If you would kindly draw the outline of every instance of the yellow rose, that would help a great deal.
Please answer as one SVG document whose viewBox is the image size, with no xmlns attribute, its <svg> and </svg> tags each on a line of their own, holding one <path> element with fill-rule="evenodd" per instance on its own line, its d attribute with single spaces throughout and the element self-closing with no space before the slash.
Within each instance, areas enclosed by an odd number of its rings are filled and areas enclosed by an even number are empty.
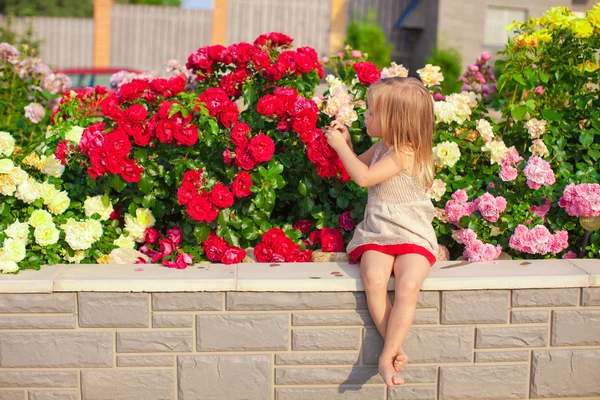
<svg viewBox="0 0 600 400">
<path fill-rule="evenodd" d="M 585 19 L 580 18 L 572 21 L 570 27 L 572 32 L 574 36 L 578 38 L 583 39 L 590 37 L 594 33 L 594 29 L 590 23 Z"/>
<path fill-rule="evenodd" d="M 145 228 L 154 226 L 155 222 L 155 219 L 150 210 L 143 208 L 138 208 L 136 211 L 136 220 L 139 224 Z"/>
<path fill-rule="evenodd" d="M 442 69 L 438 66 L 434 66 L 431 64 L 427 64 L 424 68 L 417 70 L 417 72 L 424 84 L 428 87 L 438 85 L 444 80 L 443 74 L 439 71 Z"/>
<path fill-rule="evenodd" d="M 595 7 L 591 10 L 587 10 L 587 19 L 589 23 L 593 26 L 597 28 L 600 28 L 600 8 L 597 7 L 600 3 L 597 3 Z"/>
<path fill-rule="evenodd" d="M 57 191 L 47 204 L 48 210 L 55 215 L 59 215 L 63 213 L 67 210 L 70 205 L 70 200 L 66 191 Z"/>
<path fill-rule="evenodd" d="M 26 221 L 22 223 L 17 220 L 7 227 L 3 232 L 9 237 L 21 241 L 27 241 L 29 233 L 29 225 Z"/>
<path fill-rule="evenodd" d="M 552 40 L 552 36 L 548 30 L 546 29 L 543 29 L 533 32 L 532 36 L 540 42 L 547 42 L 551 40 Z"/>
<path fill-rule="evenodd" d="M 12 261 L 17 263 L 23 260 L 26 256 L 26 252 L 25 243 L 22 241 L 10 238 L 4 239 L 3 248 L 3 258 L 7 261 Z"/>
<path fill-rule="evenodd" d="M 579 64 L 576 68 L 581 72 L 587 72 L 591 73 L 594 72 L 600 68 L 597 64 L 592 62 L 589 60 L 582 64 Z"/>
<path fill-rule="evenodd" d="M 28 177 L 28 174 L 23 170 L 19 167 L 15 167 L 11 170 L 9 175 L 15 185 L 19 185 L 26 181 Z"/>
<path fill-rule="evenodd" d="M 103 196 L 99 195 L 94 197 L 87 197 L 84 203 L 85 216 L 90 217 L 96 213 L 100 215 L 100 220 L 109 220 L 110 216 L 114 210 L 112 205 L 109 200 L 108 206 L 104 206 L 103 200 Z"/>
<path fill-rule="evenodd" d="M 52 215 L 46 211 L 38 209 L 38 210 L 33 211 L 29 219 L 29 223 L 32 227 L 36 228 L 45 224 L 53 222 L 52 221 Z"/>
<path fill-rule="evenodd" d="M 60 233 L 56 228 L 54 222 L 50 222 L 35 228 L 34 235 L 37 244 L 41 246 L 45 246 L 57 243 L 59 239 Z"/>
<path fill-rule="evenodd" d="M 0 156 L 4 155 L 8 157 L 12 155 L 14 150 L 15 145 L 15 141 L 11 134 L 7 132 L 3 131 L 0 131 Z"/>
<path fill-rule="evenodd" d="M 12 196 L 16 190 L 16 186 L 10 176 L 2 174 L 0 174 L 0 194 L 4 195 L 5 196 Z"/>
<path fill-rule="evenodd" d="M 96 260 L 98 264 L 110 264 L 110 258 L 109 256 L 105 254 L 101 254 Z"/>
<path fill-rule="evenodd" d="M 441 167 L 446 166 L 453 167 L 460 158 L 461 154 L 458 145 L 454 142 L 450 142 L 446 141 L 437 145 L 433 148 L 433 158 L 436 165 Z"/>
<path fill-rule="evenodd" d="M 118 239 L 115 240 L 113 244 L 119 247 L 120 248 L 127 248 L 134 249 L 135 247 L 135 242 L 132 238 L 128 236 L 120 235 Z"/>
<path fill-rule="evenodd" d="M 79 144 L 80 141 L 84 130 L 85 129 L 79 126 L 73 126 L 70 131 L 65 134 L 65 139 L 76 143 Z"/>
<path fill-rule="evenodd" d="M 87 221 L 88 228 L 94 240 L 95 241 L 99 239 L 102 236 L 103 232 L 102 224 L 99 221 L 91 219 Z"/>
<path fill-rule="evenodd" d="M 13 161 L 11 159 L 5 158 L 7 159 L 0 159 L 0 174 L 10 174 L 11 171 L 14 167 Z"/>
<path fill-rule="evenodd" d="M 43 199 L 45 204 L 48 204 L 59 192 L 52 184 L 48 182 L 45 182 L 40 185 L 40 190 L 42 199 Z"/>
<path fill-rule="evenodd" d="M 22 160 L 22 164 L 27 166 L 36 168 L 40 161 L 40 159 L 37 153 L 33 152 L 26 157 Z"/>
</svg>

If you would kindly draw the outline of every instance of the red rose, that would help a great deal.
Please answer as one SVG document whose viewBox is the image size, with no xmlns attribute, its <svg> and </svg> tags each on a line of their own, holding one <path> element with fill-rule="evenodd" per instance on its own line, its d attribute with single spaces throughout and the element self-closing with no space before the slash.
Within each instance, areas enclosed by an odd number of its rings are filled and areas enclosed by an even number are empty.
<svg viewBox="0 0 600 400">
<path fill-rule="evenodd" d="M 294 228 L 299 230 L 300 231 L 304 234 L 308 233 L 312 224 L 313 223 L 309 220 L 299 220 L 294 224 Z"/>
<path fill-rule="evenodd" d="M 144 126 L 140 131 L 133 135 L 132 135 L 134 143 L 139 146 L 147 146 L 150 142 L 154 136 L 153 134 L 153 130 L 148 126 Z"/>
<path fill-rule="evenodd" d="M 119 107 L 121 103 L 117 97 L 116 93 L 113 93 L 101 102 L 101 107 L 103 114 L 115 120 L 115 121 L 119 121 L 124 118 L 125 114 Z"/>
<path fill-rule="evenodd" d="M 273 253 L 272 257 L 272 261 L 274 262 L 281 263 L 286 262 L 286 260 L 284 256 L 277 253 Z"/>
<path fill-rule="evenodd" d="M 280 46 L 291 46 L 293 39 L 290 37 L 284 34 L 276 32 L 271 32 L 264 34 L 260 35 L 254 42 L 254 46 L 264 46 L 270 44 L 275 47 Z"/>
<path fill-rule="evenodd" d="M 194 198 L 198 195 L 197 189 L 192 184 L 184 182 L 178 189 L 177 197 L 179 205 L 186 205 Z"/>
<path fill-rule="evenodd" d="M 178 246 L 182 241 L 182 230 L 176 224 L 173 228 L 169 229 L 167 229 L 167 237 L 173 242 L 174 246 Z"/>
<path fill-rule="evenodd" d="M 282 229 L 276 228 L 272 228 L 266 232 L 262 235 L 262 242 L 270 246 L 272 245 L 275 238 L 281 236 L 285 236 L 285 234 Z"/>
<path fill-rule="evenodd" d="M 178 145 L 182 145 L 193 146 L 198 140 L 198 130 L 195 124 L 191 124 L 182 129 L 179 129 L 174 132 L 174 137 Z"/>
<path fill-rule="evenodd" d="M 192 256 L 186 253 L 179 253 L 176 259 L 176 268 L 179 269 L 186 269 L 188 265 L 192 264 L 193 260 Z"/>
<path fill-rule="evenodd" d="M 142 131 L 143 127 L 142 123 L 138 122 L 132 122 L 132 121 L 128 119 L 124 119 L 119 122 L 119 124 L 117 130 L 113 131 L 113 133 L 117 131 L 118 130 L 122 131 L 129 136 L 134 136 L 138 135 Z"/>
<path fill-rule="evenodd" d="M 147 88 L 148 90 L 150 86 L 147 80 L 139 79 L 135 79 L 128 83 L 123 84 L 119 89 L 118 93 L 119 93 L 123 100 L 128 101 L 134 100 L 140 96 Z"/>
<path fill-rule="evenodd" d="M 56 149 L 55 153 L 55 157 L 62 162 L 61 163 L 61 164 L 66 165 L 66 158 L 69 152 L 70 152 L 69 147 L 69 142 L 68 140 L 64 140 L 60 142 L 59 142 Z"/>
<path fill-rule="evenodd" d="M 126 156 L 130 151 L 132 147 L 127 135 L 121 130 L 117 130 L 105 136 L 104 145 L 106 152 L 110 155 Z"/>
<path fill-rule="evenodd" d="M 234 197 L 229 188 L 221 183 L 216 183 L 212 190 L 210 199 L 212 203 L 216 206 L 220 208 L 227 208 L 234 204 Z"/>
<path fill-rule="evenodd" d="M 352 219 L 349 211 L 346 211 L 338 217 L 338 222 L 340 227 L 343 229 L 347 231 L 352 231 L 350 230 L 354 229 L 355 223 Z"/>
<path fill-rule="evenodd" d="M 212 72 L 212 67 L 214 60 L 211 56 L 209 52 L 208 46 L 197 49 L 197 51 L 193 53 L 189 56 L 186 64 L 186 68 L 193 71 L 201 70 L 210 73 Z"/>
<path fill-rule="evenodd" d="M 210 116 L 215 116 L 219 112 L 220 112 L 224 104 L 228 103 L 232 103 L 229 99 L 228 95 L 222 89 L 218 88 L 208 88 L 198 97 L 199 101 L 205 104 Z"/>
<path fill-rule="evenodd" d="M 319 113 L 319 109 L 315 102 L 312 100 L 307 99 L 301 96 L 297 96 L 290 110 L 290 114 L 294 116 L 298 115 L 301 111 L 306 110 L 311 110 L 315 113 Z"/>
<path fill-rule="evenodd" d="M 169 114 L 170 116 L 171 109 L 174 104 L 181 104 L 177 102 L 167 101 L 163 101 L 165 102 L 162 102 L 157 113 L 159 118 L 165 120 L 169 119 Z"/>
<path fill-rule="evenodd" d="M 309 241 L 313 244 L 320 244 L 321 242 L 321 230 L 319 229 L 310 233 L 309 237 Z"/>
<path fill-rule="evenodd" d="M 126 158 L 121 155 L 113 153 L 106 153 L 106 157 L 105 161 L 106 168 L 110 173 L 115 174 L 122 174 L 124 170 L 126 163 Z"/>
<path fill-rule="evenodd" d="M 299 134 L 302 141 L 307 145 L 316 140 L 321 136 L 323 135 L 322 131 L 320 129 L 316 128 L 315 129 L 302 132 Z"/>
<path fill-rule="evenodd" d="M 144 169 L 135 164 L 132 160 L 125 158 L 125 164 L 123 168 L 122 177 L 125 181 L 129 182 L 138 183 L 144 170 Z"/>
<path fill-rule="evenodd" d="M 277 104 L 278 100 L 277 96 L 268 94 L 259 99 L 257 106 L 257 112 L 262 115 L 270 116 L 274 115 L 277 108 Z"/>
<path fill-rule="evenodd" d="M 255 167 L 256 163 L 248 149 L 247 145 L 246 147 L 237 147 L 236 152 L 235 162 L 238 167 L 247 170 L 251 170 Z"/>
<path fill-rule="evenodd" d="M 189 215 L 196 221 L 201 222 L 208 221 L 210 214 L 211 205 L 209 201 L 205 198 L 201 196 L 195 196 L 188 202 L 186 210 Z"/>
<path fill-rule="evenodd" d="M 167 79 L 161 78 L 156 78 L 151 81 L 150 84 L 151 89 L 159 94 L 163 94 L 168 88 Z"/>
<path fill-rule="evenodd" d="M 300 251 L 296 259 L 297 262 L 310 262 L 312 257 L 312 250 L 303 250 L 305 251 Z"/>
<path fill-rule="evenodd" d="M 249 196 L 251 193 L 250 187 L 251 187 L 253 183 L 250 174 L 244 171 L 240 171 L 235 178 L 231 186 L 233 193 L 236 197 L 241 198 Z"/>
<path fill-rule="evenodd" d="M 214 45 L 210 46 L 207 46 L 207 48 L 209 56 L 213 61 L 218 62 L 222 62 L 222 56 L 223 52 L 227 49 L 224 46 L 220 45 Z"/>
<path fill-rule="evenodd" d="M 148 112 L 142 105 L 138 104 L 134 104 L 126 109 L 125 113 L 129 120 L 134 123 L 139 123 L 143 121 L 147 118 L 148 114 Z"/>
<path fill-rule="evenodd" d="M 221 110 L 217 115 L 217 118 L 224 127 L 228 128 L 234 123 L 238 120 L 239 114 L 239 110 L 236 104 L 230 101 L 222 105 Z"/>
<path fill-rule="evenodd" d="M 167 238 L 164 238 L 159 241 L 160 249 L 160 253 L 161 253 L 163 257 L 170 255 L 175 249 L 175 247 L 171 240 Z"/>
<path fill-rule="evenodd" d="M 92 179 L 96 179 L 102 176 L 103 176 L 106 171 L 105 169 L 100 168 L 92 166 L 88 168 L 87 172 L 90 176 Z"/>
<path fill-rule="evenodd" d="M 229 166 L 233 162 L 233 158 L 231 156 L 231 152 L 229 149 L 225 149 L 223 153 L 223 159 L 225 164 Z"/>
<path fill-rule="evenodd" d="M 223 76 L 220 80 L 219 87 L 225 91 L 229 96 L 238 97 L 241 95 L 240 83 L 235 80 L 233 74 L 228 74 Z"/>
<path fill-rule="evenodd" d="M 251 154 L 253 159 L 258 163 L 270 161 L 275 151 L 275 146 L 273 140 L 269 137 L 264 134 L 259 134 L 251 139 L 249 144 L 248 149 Z"/>
<path fill-rule="evenodd" d="M 314 62 L 308 55 L 296 52 L 294 59 L 295 64 L 296 66 L 296 70 L 303 73 L 307 73 L 312 71 L 314 66 Z"/>
<path fill-rule="evenodd" d="M 273 243 L 271 245 L 272 249 L 277 253 L 282 255 L 288 259 L 292 252 L 298 247 L 291 239 L 284 235 L 282 236 L 278 236 L 273 239 Z"/>
<path fill-rule="evenodd" d="M 90 156 L 95 149 L 103 146 L 104 142 L 104 132 L 103 132 L 105 125 L 102 123 L 98 123 L 90 126 L 84 130 L 80 142 L 79 147 L 84 155 Z"/>
<path fill-rule="evenodd" d="M 293 118 L 292 123 L 292 127 L 294 131 L 298 133 L 302 133 L 308 131 L 312 131 L 316 128 L 316 124 L 318 119 L 317 113 L 309 109 L 305 109 Z"/>
<path fill-rule="evenodd" d="M 369 62 L 360 62 L 352 65 L 356 72 L 359 80 L 362 84 L 367 85 L 372 84 L 376 82 L 380 79 L 381 74 L 375 65 Z"/>
<path fill-rule="evenodd" d="M 256 71 L 262 71 L 270 67 L 271 64 L 269 56 L 266 52 L 262 50 L 254 47 L 251 56 L 252 62 Z"/>
<path fill-rule="evenodd" d="M 326 252 L 339 252 L 343 250 L 344 246 L 343 237 L 341 231 L 338 229 L 333 229 L 324 227 L 321 232 L 321 236 L 322 250 Z"/>
<path fill-rule="evenodd" d="M 173 122 L 169 120 L 162 120 L 157 123 L 156 132 L 157 137 L 161 143 L 172 143 L 175 136 L 181 134 L 178 132 L 181 128 Z"/>
<path fill-rule="evenodd" d="M 245 258 L 246 254 L 245 250 L 238 247 L 231 246 L 224 253 L 221 259 L 221 263 L 229 265 L 232 264 L 239 263 Z"/>
<path fill-rule="evenodd" d="M 254 253 L 257 261 L 261 263 L 271 262 L 273 254 L 273 251 L 269 245 L 262 243 L 258 243 L 254 248 Z"/>
<path fill-rule="evenodd" d="M 285 76 L 287 72 L 290 68 L 290 63 L 283 59 L 279 59 L 274 63 L 266 70 L 265 75 L 269 80 L 273 81 L 277 81 L 281 79 Z"/>
<path fill-rule="evenodd" d="M 178 75 L 176 76 L 172 76 L 172 77 L 168 79 L 167 84 L 168 89 L 171 93 L 170 94 L 174 96 L 180 93 L 185 89 L 187 80 L 184 75 Z"/>
<path fill-rule="evenodd" d="M 236 122 L 232 128 L 231 139 L 234 145 L 239 146 L 244 146 L 248 141 L 247 137 L 250 132 L 249 126 L 245 123 L 241 122 Z"/>
<path fill-rule="evenodd" d="M 225 239 L 217 236 L 214 231 L 211 231 L 208 238 L 202 243 L 203 250 L 204 250 L 209 260 L 218 262 L 222 260 L 221 259 L 226 250 L 230 247 Z"/>
<path fill-rule="evenodd" d="M 318 63 L 318 54 L 314 48 L 305 46 L 306 47 L 301 47 L 296 50 L 297 53 L 303 54 L 309 57 L 313 62 Z"/>
<path fill-rule="evenodd" d="M 157 243 L 157 242 L 161 236 L 160 232 L 152 227 L 148 227 L 145 231 L 145 242 L 148 244 L 153 244 Z"/>
<path fill-rule="evenodd" d="M 288 131 L 291 126 L 291 123 L 288 121 L 280 121 L 277 125 L 277 130 L 284 132 Z"/>
</svg>

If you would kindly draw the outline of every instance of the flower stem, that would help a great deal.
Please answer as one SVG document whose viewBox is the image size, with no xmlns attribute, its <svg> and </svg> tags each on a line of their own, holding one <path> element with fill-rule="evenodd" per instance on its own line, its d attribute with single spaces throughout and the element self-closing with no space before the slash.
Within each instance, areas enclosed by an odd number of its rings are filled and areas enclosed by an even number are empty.
<svg viewBox="0 0 600 400">
<path fill-rule="evenodd" d="M 583 238 L 582 245 L 580 252 L 580 258 L 584 258 L 586 253 L 586 248 L 589 242 L 589 239 L 593 231 L 585 230 L 585 234 Z"/>
</svg>

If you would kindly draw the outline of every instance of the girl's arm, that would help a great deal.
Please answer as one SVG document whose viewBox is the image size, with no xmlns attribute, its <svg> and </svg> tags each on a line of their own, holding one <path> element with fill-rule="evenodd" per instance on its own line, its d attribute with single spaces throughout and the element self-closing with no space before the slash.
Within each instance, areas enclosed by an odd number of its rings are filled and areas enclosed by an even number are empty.
<svg viewBox="0 0 600 400">
<path fill-rule="evenodd" d="M 349 132 L 348 128 L 346 126 L 335 120 L 331 124 L 331 126 L 327 128 L 327 130 L 331 129 L 335 129 L 339 130 L 345 139 L 348 145 L 352 151 L 354 151 L 353 146 Z M 376 143 L 371 146 L 368 150 L 360 155 L 358 155 L 358 159 L 364 164 L 368 166 L 370 165 L 374 155 L 376 148 Z"/>
<path fill-rule="evenodd" d="M 370 165 L 376 150 L 376 146 L 380 143 L 375 143 L 365 152 L 360 155 L 357 156 L 360 161 L 364 164 L 368 166 Z"/>
<path fill-rule="evenodd" d="M 403 168 L 390 156 L 386 156 L 371 166 L 367 166 L 361 159 L 355 155 L 348 145 L 342 133 L 335 129 L 329 129 L 326 134 L 327 139 L 330 146 L 335 149 L 351 178 L 361 187 L 369 187 L 386 180 L 402 171 Z M 367 153 L 374 149 L 372 147 Z"/>
</svg>

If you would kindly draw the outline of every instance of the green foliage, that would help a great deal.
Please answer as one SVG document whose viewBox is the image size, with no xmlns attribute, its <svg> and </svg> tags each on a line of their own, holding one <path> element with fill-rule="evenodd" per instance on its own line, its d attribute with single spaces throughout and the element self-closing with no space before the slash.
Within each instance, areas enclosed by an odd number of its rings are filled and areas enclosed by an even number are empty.
<svg viewBox="0 0 600 400">
<path fill-rule="evenodd" d="M 440 68 L 444 76 L 444 80 L 441 85 L 442 93 L 446 95 L 459 92 L 462 85 L 458 80 L 462 72 L 462 56 L 456 49 L 452 48 L 447 49 L 433 48 L 432 55 L 427 58 L 426 63 L 441 67 Z"/>
<path fill-rule="evenodd" d="M 370 10 L 366 17 L 359 18 L 356 14 L 347 27 L 347 35 L 346 44 L 355 49 L 368 54 L 368 61 L 373 63 L 379 68 L 387 67 L 391 61 L 391 54 L 393 46 L 386 41 L 385 34 L 381 27 L 376 21 L 376 16 L 375 11 Z"/>
</svg>

